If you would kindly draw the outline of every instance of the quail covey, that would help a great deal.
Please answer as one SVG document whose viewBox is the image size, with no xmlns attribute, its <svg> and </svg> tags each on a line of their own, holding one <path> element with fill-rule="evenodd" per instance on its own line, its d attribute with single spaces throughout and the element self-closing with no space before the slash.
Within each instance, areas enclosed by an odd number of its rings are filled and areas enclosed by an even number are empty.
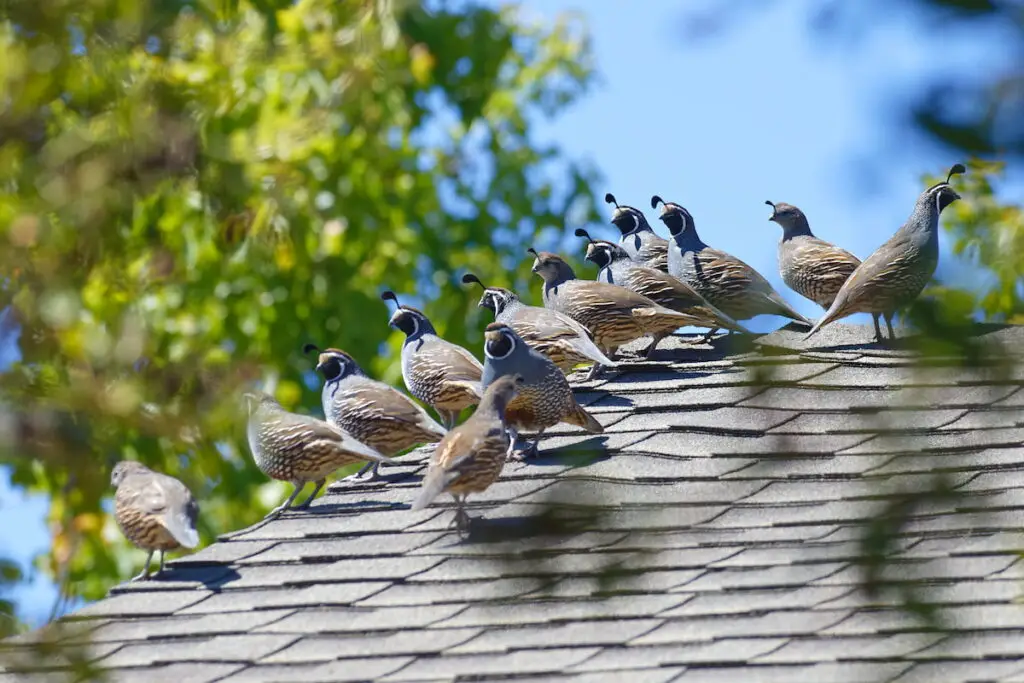
<svg viewBox="0 0 1024 683">
<path fill-rule="evenodd" d="M 761 314 L 780 315 L 810 326 L 810 322 L 791 307 L 761 274 L 736 257 L 706 245 L 697 234 L 694 221 L 688 210 L 678 204 L 667 202 L 655 195 L 651 201 L 652 208 L 663 205 L 660 217 L 672 235 L 669 252 L 669 272 L 692 287 L 712 304 L 735 320 L 742 321 Z"/>
<path fill-rule="evenodd" d="M 496 379 L 487 388 L 474 414 L 444 437 L 438 445 L 430 460 L 421 492 L 412 506 L 412 510 L 424 509 L 441 493 L 450 493 L 455 501 L 456 513 L 454 523 L 460 533 L 468 531 L 470 520 L 464 506 L 468 494 L 482 492 L 497 480 L 509 454 L 511 442 L 506 423 L 506 409 L 524 382 L 520 375 L 506 375 Z"/>
<path fill-rule="evenodd" d="M 932 276 L 937 266 L 939 254 L 938 232 L 940 213 L 961 196 L 949 185 L 952 177 L 967 171 L 959 162 L 950 169 L 945 181 L 935 184 L 920 194 L 910 217 L 896 233 L 857 267 L 840 289 L 831 305 L 807 335 L 809 337 L 825 325 L 855 313 L 864 312 L 873 314 L 877 340 L 882 338 L 877 316 L 884 316 L 890 341 L 894 336 L 892 319 L 899 310 L 916 299 Z"/>
<path fill-rule="evenodd" d="M 394 292 L 386 291 L 380 296 L 384 300 L 393 300 L 397 307 L 389 322 L 390 326 L 398 329 L 406 335 L 401 354 L 403 380 L 412 395 L 434 408 L 446 429 L 451 429 L 455 424 L 462 410 L 478 403 L 482 395 L 481 378 L 484 367 L 469 351 L 438 336 L 430 320 L 420 311 L 411 307 L 400 305 Z"/>
<path fill-rule="evenodd" d="M 535 256 L 533 271 L 544 280 L 543 295 L 545 307 L 558 311 L 575 320 L 589 330 L 598 346 L 609 356 L 613 356 L 618 347 L 646 336 L 652 337 L 652 342 L 645 353 L 649 358 L 659 342 L 679 327 L 695 324 L 694 317 L 667 308 L 623 287 L 602 282 L 578 280 L 570 266 L 558 255 L 547 252 L 537 252 L 531 248 L 529 252 Z M 597 371 L 596 365 L 592 374 Z"/>
<path fill-rule="evenodd" d="M 467 273 L 463 278 L 463 283 L 478 283 L 484 290 L 478 305 L 495 313 L 495 321 L 508 324 L 529 346 L 550 358 L 566 374 L 579 364 L 595 364 L 605 367 L 615 367 L 615 363 L 605 356 L 591 338 L 586 328 L 567 316 L 550 309 L 523 304 L 515 293 L 507 289 L 495 287 L 486 287 L 475 275 Z"/>
<path fill-rule="evenodd" d="M 691 287 L 682 281 L 664 272 L 633 261 L 621 246 L 605 240 L 593 240 L 584 229 L 576 229 L 575 234 L 588 240 L 586 259 L 599 267 L 597 281 L 618 285 L 642 295 L 667 308 L 690 315 L 694 318 L 693 326 L 715 329 L 723 328 L 739 332 L 750 333 L 747 329 L 713 306 Z"/>
<path fill-rule="evenodd" d="M 374 449 L 358 441 L 344 430 L 316 418 L 287 411 L 271 396 L 263 392 L 250 392 L 245 394 L 248 403 L 249 415 L 247 434 L 249 445 L 258 468 L 271 478 L 292 483 L 295 489 L 284 503 L 267 514 L 267 518 L 275 517 L 290 507 L 306 483 L 315 481 L 315 488 L 308 498 L 294 509 L 307 509 L 325 483 L 327 476 L 339 468 L 356 463 L 387 462 L 387 458 Z"/>
<path fill-rule="evenodd" d="M 198 504 L 186 486 L 175 478 L 155 472 L 135 461 L 120 461 L 112 470 L 111 483 L 116 489 L 114 500 L 114 514 L 116 522 L 129 541 L 137 547 L 148 552 L 144 569 L 131 580 L 147 579 L 154 552 L 161 551 L 158 574 L 164 571 L 164 553 L 181 548 L 195 548 L 200 541 L 196 526 L 199 510 Z"/>
<path fill-rule="evenodd" d="M 783 230 L 778 249 L 779 268 L 782 279 L 790 288 L 824 308 L 828 309 L 843 284 L 860 263 L 859 259 L 847 251 L 814 236 L 804 213 L 798 208 L 789 204 L 766 201 L 766 205 L 773 206 L 773 212 L 769 219 L 779 225 Z"/>
<path fill-rule="evenodd" d="M 523 380 L 516 396 L 506 408 L 506 421 L 514 443 L 521 431 L 537 432 L 535 442 L 520 452 L 521 457 L 526 458 L 537 453 L 537 443 L 544 430 L 561 422 L 579 426 L 591 433 L 602 433 L 603 428 L 577 401 L 564 375 L 550 359 L 528 346 L 509 325 L 495 321 L 486 327 L 484 348 L 485 362 L 483 381 L 485 388 L 501 377 L 520 375 Z"/>
<path fill-rule="evenodd" d="M 446 430 L 429 416 L 427 412 L 406 395 L 390 385 L 368 377 L 351 355 L 339 349 L 331 348 L 321 351 L 310 343 L 303 348 L 305 354 L 315 350 L 319 352 L 316 368 L 325 381 L 322 391 L 322 406 L 326 420 L 350 434 L 359 441 L 388 457 L 392 457 L 414 446 L 425 443 L 436 443 L 446 434 Z M 372 478 L 376 478 L 378 462 L 366 465 L 373 470 Z"/>
<path fill-rule="evenodd" d="M 621 233 L 620 243 L 632 259 L 644 265 L 668 273 L 668 240 L 655 233 L 642 212 L 633 207 L 619 204 L 610 192 L 605 195 L 606 202 L 615 206 L 611 222 Z"/>
</svg>

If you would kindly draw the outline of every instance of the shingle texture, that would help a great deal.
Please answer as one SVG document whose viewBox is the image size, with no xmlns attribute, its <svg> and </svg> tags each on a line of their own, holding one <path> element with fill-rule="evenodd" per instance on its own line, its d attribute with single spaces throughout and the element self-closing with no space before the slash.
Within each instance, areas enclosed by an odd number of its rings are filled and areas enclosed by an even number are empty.
<svg viewBox="0 0 1024 683">
<path fill-rule="evenodd" d="M 476 681 L 497 680 L 607 682 L 802 681 L 1024 681 L 1024 537 L 1024 375 L 1019 364 L 978 372 L 939 356 L 924 367 L 910 351 L 872 346 L 870 329 L 833 324 L 805 347 L 801 333 L 784 329 L 737 349 L 738 340 L 700 346 L 683 337 L 648 361 L 627 362 L 619 375 L 576 385 L 579 397 L 607 428 L 603 436 L 586 435 L 571 427 L 554 428 L 541 443 L 540 460 L 507 466 L 498 484 L 469 502 L 474 530 L 465 542 L 448 529 L 452 513 L 446 500 L 420 513 L 409 512 L 429 453 L 417 451 L 384 469 L 386 483 L 343 482 L 308 510 L 232 533 L 200 552 L 177 559 L 164 579 L 116 587 L 111 596 L 72 615 L 94 658 L 119 681 Z M 1024 332 L 1010 328 L 979 330 L 979 340 L 1020 351 Z M 944 493 L 925 502 L 910 495 L 938 484 Z M 865 551 L 885 552 L 890 560 L 877 571 Z M 917 601 L 918 616 L 900 605 L 909 597 Z M 32 640 L 30 636 L 8 642 L 16 650 Z"/>
</svg>

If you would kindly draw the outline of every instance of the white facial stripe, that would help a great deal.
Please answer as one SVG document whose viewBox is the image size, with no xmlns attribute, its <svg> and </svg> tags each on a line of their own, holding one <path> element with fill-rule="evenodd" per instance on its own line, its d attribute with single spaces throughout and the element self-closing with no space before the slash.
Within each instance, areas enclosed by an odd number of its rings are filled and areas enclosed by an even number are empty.
<svg viewBox="0 0 1024 683">
<path fill-rule="evenodd" d="M 496 360 L 500 360 L 506 358 L 512 354 L 516 346 L 516 342 L 514 338 L 503 331 L 501 333 L 503 339 L 507 340 L 510 344 L 507 352 L 499 356 L 495 356 L 489 352 L 487 343 L 485 344 L 484 351 L 486 357 Z"/>
<path fill-rule="evenodd" d="M 634 231 L 638 229 L 639 229 L 640 225 L 641 225 L 639 217 L 636 213 L 631 213 L 631 216 L 633 220 L 634 225 L 633 228 Z"/>
</svg>

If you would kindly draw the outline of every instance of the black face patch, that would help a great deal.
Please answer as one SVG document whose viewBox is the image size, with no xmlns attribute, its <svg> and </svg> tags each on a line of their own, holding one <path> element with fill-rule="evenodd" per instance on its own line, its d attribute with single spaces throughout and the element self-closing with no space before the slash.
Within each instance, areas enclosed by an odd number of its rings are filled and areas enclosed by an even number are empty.
<svg viewBox="0 0 1024 683">
<path fill-rule="evenodd" d="M 319 365 L 318 369 L 327 381 L 335 380 L 341 377 L 345 374 L 345 366 L 340 358 L 336 356 L 331 356 Z"/>
<path fill-rule="evenodd" d="M 488 339 L 485 345 L 485 350 L 488 356 L 498 359 L 503 358 L 510 354 L 514 346 L 514 341 L 508 334 L 502 334 L 496 339 Z"/>
<path fill-rule="evenodd" d="M 610 264 L 611 260 L 610 250 L 605 246 L 600 246 L 589 249 L 588 252 L 587 259 L 596 265 L 601 268 L 605 267 Z"/>
<path fill-rule="evenodd" d="M 676 235 L 684 230 L 685 226 L 685 219 L 681 212 L 677 211 L 671 211 L 662 215 L 661 219 L 672 235 Z"/>
<path fill-rule="evenodd" d="M 414 335 L 418 327 L 413 314 L 405 312 L 401 315 L 396 317 L 394 321 L 395 326 L 407 336 Z"/>
<path fill-rule="evenodd" d="M 957 200 L 959 197 L 949 186 L 938 189 L 937 204 L 939 212 Z"/>
<path fill-rule="evenodd" d="M 626 210 L 621 212 L 612 220 L 612 224 L 619 229 L 622 234 L 625 235 L 637 229 L 641 224 L 640 220 L 634 211 Z"/>
</svg>

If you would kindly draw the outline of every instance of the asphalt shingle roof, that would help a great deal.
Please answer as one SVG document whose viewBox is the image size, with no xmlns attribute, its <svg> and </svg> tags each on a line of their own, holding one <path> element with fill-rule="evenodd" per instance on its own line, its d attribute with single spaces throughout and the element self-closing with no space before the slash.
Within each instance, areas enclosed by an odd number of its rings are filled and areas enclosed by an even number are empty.
<svg viewBox="0 0 1024 683">
<path fill-rule="evenodd" d="M 474 534 L 464 543 L 447 528 L 453 516 L 447 499 L 421 512 L 409 511 L 429 453 L 422 449 L 383 469 L 387 483 L 340 482 L 311 509 L 226 535 L 202 552 L 180 558 L 163 580 L 120 585 L 107 598 L 72 614 L 73 626 L 114 680 L 241 681 L 406 681 L 505 680 L 647 683 L 725 681 L 1024 681 L 1024 561 L 1021 557 L 1024 502 L 1024 368 L 1019 363 L 985 373 L 940 362 L 923 368 L 912 353 L 871 345 L 869 328 L 834 325 L 806 344 L 800 331 L 780 330 L 743 349 L 692 344 L 682 337 L 650 362 L 630 362 L 619 375 L 575 386 L 607 431 L 594 437 L 567 426 L 545 436 L 539 461 L 509 465 L 497 485 L 470 500 Z M 881 576 L 886 583 L 871 596 L 861 588 L 869 573 L 862 538 L 886 514 L 904 513 Z M 1021 328 L 982 329 L 980 339 L 1019 353 L 1024 337 Z M 931 623 L 903 608 L 901 587 L 921 587 L 915 597 L 935 607 Z M 916 504 L 905 494 L 932 486 L 939 476 L 947 494 Z M 32 636 L 9 641 L 17 649 Z"/>
</svg>

